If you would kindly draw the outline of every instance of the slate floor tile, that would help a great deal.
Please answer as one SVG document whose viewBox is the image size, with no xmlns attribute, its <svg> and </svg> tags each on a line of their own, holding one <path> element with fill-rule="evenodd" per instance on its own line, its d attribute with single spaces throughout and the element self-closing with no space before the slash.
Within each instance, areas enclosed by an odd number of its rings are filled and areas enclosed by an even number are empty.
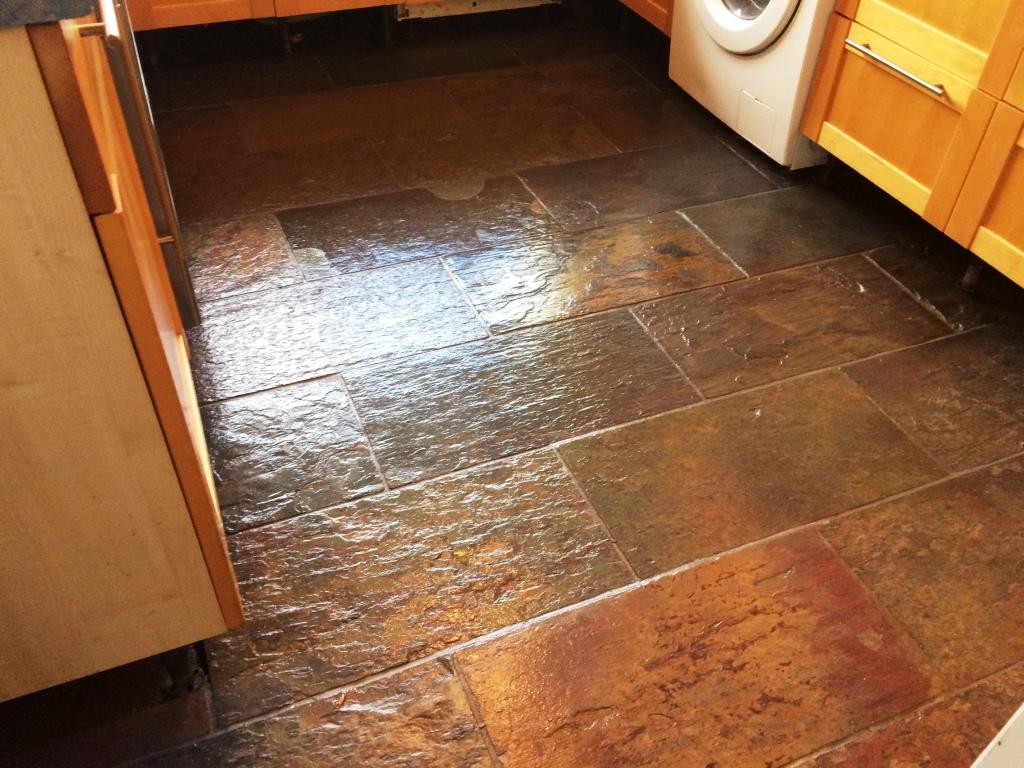
<svg viewBox="0 0 1024 768">
<path fill-rule="evenodd" d="M 639 575 L 647 576 L 942 478 L 940 470 L 885 417 L 852 382 L 838 372 L 829 372 L 709 403 L 565 444 L 558 449 Z"/>
<path fill-rule="evenodd" d="M 843 518 L 823 529 L 828 539 L 892 616 L 903 625 L 953 686 L 962 686 L 1024 658 L 1024 620 L 1020 594 L 1024 571 L 1021 554 L 1024 549 L 1024 463 L 1012 460 Z"/>
<path fill-rule="evenodd" d="M 617 151 L 614 145 L 576 111 L 562 108 L 538 114 L 517 113 L 478 119 L 448 130 L 384 136 L 376 138 L 376 145 L 387 166 L 404 187 L 431 186 L 468 179 L 480 180 L 512 173 L 520 168 L 549 165 L 613 154 Z"/>
<path fill-rule="evenodd" d="M 340 379 L 323 379 L 211 404 L 203 408 L 203 416 L 225 527 L 230 533 L 344 502 L 382 488 L 370 451 Z"/>
<path fill-rule="evenodd" d="M 766 191 L 775 187 L 712 137 L 696 137 L 684 144 L 654 148 L 524 171 L 520 174 L 530 188 L 562 224 L 571 229 L 581 229 L 610 224 L 686 206 Z"/>
<path fill-rule="evenodd" d="M 588 119 L 622 151 L 630 151 L 672 144 L 685 143 L 695 137 L 702 137 L 719 133 L 722 127 L 695 102 L 679 93 L 663 93 L 653 89 L 631 91 L 595 98 L 580 105 L 580 112 Z"/>
<path fill-rule="evenodd" d="M 688 209 L 685 214 L 749 274 L 758 274 L 834 257 L 860 252 L 891 243 L 893 236 L 866 213 L 815 185 L 802 185 L 761 195 Z"/>
<path fill-rule="evenodd" d="M 506 176 L 451 190 L 444 197 L 424 189 L 413 189 L 323 206 L 285 211 L 277 215 L 306 275 L 322 275 L 355 271 L 432 256 L 442 256 L 506 242 L 534 238 L 557 226 L 516 177 Z"/>
<path fill-rule="evenodd" d="M 295 94 L 236 104 L 232 107 L 247 152 L 256 152 L 341 141 L 357 137 L 416 131 L 439 131 L 464 122 L 469 118 L 439 81 L 425 80 Z"/>
<path fill-rule="evenodd" d="M 158 111 L 214 105 L 332 88 L 333 84 L 326 70 L 312 56 L 300 54 L 292 56 L 273 55 L 234 61 L 224 61 L 150 70 L 145 73 L 146 84 L 154 110 Z"/>
<path fill-rule="evenodd" d="M 193 367 L 200 402 L 208 402 L 333 373 L 353 364 L 437 348 L 482 337 L 484 331 L 439 262 L 431 261 L 413 263 L 230 298 L 205 306 L 203 323 L 189 332 Z"/>
<path fill-rule="evenodd" d="M 503 31 L 502 38 L 506 45 L 522 60 L 528 64 L 548 64 L 586 59 L 615 52 L 621 42 L 614 33 L 592 24 L 582 23 L 575 24 L 564 21 L 557 24 L 533 25 L 517 29 Z"/>
<path fill-rule="evenodd" d="M 318 57 L 337 85 L 344 87 L 439 77 L 491 69 L 518 66 L 523 63 L 508 46 L 490 36 L 474 36 L 457 39 L 453 38 L 397 41 L 393 46 L 352 53 L 342 46 L 326 52 L 318 53 Z"/>
<path fill-rule="evenodd" d="M 230 105 L 204 108 L 179 110 L 170 112 L 158 113 L 155 117 L 157 132 L 165 162 L 176 167 L 195 167 L 210 160 L 228 157 L 239 152 L 242 145 L 241 132 Z"/>
<path fill-rule="evenodd" d="M 886 275 L 860 255 L 701 290 L 638 307 L 633 311 L 705 396 L 715 396 L 911 345 L 950 333 L 948 327 L 912 299 Z"/>
<path fill-rule="evenodd" d="M 941 317 L 955 330 L 962 331 L 1013 316 L 1008 310 L 1015 301 L 1000 301 L 1001 296 L 1011 294 L 1006 289 L 1006 279 L 992 271 L 982 283 L 978 291 L 967 292 L 959 284 L 973 256 L 968 252 L 950 247 L 947 240 L 944 248 L 913 249 L 903 246 L 890 246 L 871 252 L 870 258 L 902 285 L 920 302 Z"/>
<path fill-rule="evenodd" d="M 751 768 L 785 765 L 791 760 L 925 700 L 932 690 L 931 678 L 850 573 L 815 533 L 806 533 L 773 541 L 608 599 L 457 654 L 495 746 L 506 767 L 577 768 L 712 766 Z"/>
<path fill-rule="evenodd" d="M 959 694 L 929 705 L 899 718 L 879 729 L 868 732 L 820 755 L 795 763 L 792 768 L 895 768 L 901 766 L 927 766 L 931 768 L 968 768 L 995 737 L 1024 700 L 1024 668 L 1018 665 L 982 682 Z"/>
<path fill-rule="evenodd" d="M 188 258 L 188 266 L 197 300 L 203 302 L 245 293 L 287 286 L 303 280 L 303 274 L 292 254 L 278 222 L 272 216 L 250 216 L 230 220 L 226 222 L 190 225 L 183 228 L 184 247 Z"/>
<path fill-rule="evenodd" d="M 586 314 L 740 278 L 743 274 L 702 235 L 678 215 L 670 213 L 644 220 L 573 234 L 554 234 L 535 240 L 498 245 L 479 252 L 448 258 L 450 266 L 491 331 L 505 331 L 553 320 Z"/>
<path fill-rule="evenodd" d="M 242 152 L 202 163 L 189 161 L 179 165 L 168 162 L 170 181 L 179 215 L 183 222 L 220 221 L 247 214 L 264 213 L 391 191 L 399 186 L 368 138 L 355 138 L 347 141 L 247 154 Z"/>
<path fill-rule="evenodd" d="M 617 312 L 563 324 L 549 325 L 352 372 L 346 376 L 355 405 L 387 478 L 392 484 L 401 484 L 546 445 L 551 442 L 693 402 L 697 398 L 691 387 L 627 312 Z"/>
<path fill-rule="evenodd" d="M 365 685 L 349 691 L 317 699 L 264 719 L 256 720 L 183 749 L 142 763 L 140 768 L 263 768 L 267 766 L 293 766 L 305 768 L 335 768 L 339 766 L 363 766 L 377 768 L 492 768 L 484 738 L 474 723 L 472 712 L 457 677 L 440 662 L 433 662 Z"/>
<path fill-rule="evenodd" d="M 240 533 L 230 540 L 248 621 L 245 627 L 207 644 L 218 713 L 223 721 L 234 721 L 362 677 L 626 583 L 631 577 L 555 455 L 544 453 L 519 458 Z"/>
<path fill-rule="evenodd" d="M 895 422 L 942 465 L 952 470 L 964 470 L 1024 451 L 1024 342 L 1017 332 L 993 326 L 850 366 L 847 371 Z"/>
<path fill-rule="evenodd" d="M 649 83 L 617 56 L 605 55 L 582 60 L 535 66 L 489 70 L 445 78 L 444 85 L 458 103 L 471 115 L 482 118 L 502 114 L 522 114 L 574 106 L 626 90 L 646 92 L 654 91 Z"/>
</svg>

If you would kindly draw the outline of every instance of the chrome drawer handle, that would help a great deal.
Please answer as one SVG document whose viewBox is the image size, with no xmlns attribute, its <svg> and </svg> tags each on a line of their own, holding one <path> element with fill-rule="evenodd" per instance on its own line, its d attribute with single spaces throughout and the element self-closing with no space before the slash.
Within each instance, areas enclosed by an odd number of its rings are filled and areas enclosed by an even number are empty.
<svg viewBox="0 0 1024 768">
<path fill-rule="evenodd" d="M 945 96 L 945 89 L 943 85 L 930 83 L 876 53 L 866 44 L 861 44 L 846 38 L 845 44 L 877 63 L 907 79 L 936 96 L 941 97 Z"/>
</svg>

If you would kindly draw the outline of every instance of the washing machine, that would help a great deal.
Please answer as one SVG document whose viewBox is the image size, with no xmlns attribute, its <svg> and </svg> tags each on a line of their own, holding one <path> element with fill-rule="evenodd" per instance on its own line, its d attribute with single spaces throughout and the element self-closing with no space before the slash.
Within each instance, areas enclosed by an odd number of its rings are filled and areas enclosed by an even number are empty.
<svg viewBox="0 0 1024 768">
<path fill-rule="evenodd" d="M 799 127 L 820 47 L 835 0 L 675 0 L 670 57 L 670 78 L 745 139 L 783 166 L 800 168 L 824 162 L 825 153 L 800 134 Z"/>
</svg>

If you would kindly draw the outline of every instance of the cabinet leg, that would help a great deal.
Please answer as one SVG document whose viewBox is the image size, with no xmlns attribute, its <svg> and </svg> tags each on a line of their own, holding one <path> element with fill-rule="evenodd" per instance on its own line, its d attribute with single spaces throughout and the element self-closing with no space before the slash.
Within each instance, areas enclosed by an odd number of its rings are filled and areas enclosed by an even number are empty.
<svg viewBox="0 0 1024 768">
<path fill-rule="evenodd" d="M 202 687 L 206 680 L 206 673 L 203 660 L 204 655 L 201 647 L 198 643 L 166 652 L 160 655 L 160 661 L 167 673 L 170 681 L 169 698 L 175 698 Z"/>
<path fill-rule="evenodd" d="M 277 17 L 277 24 L 281 47 L 283 54 L 288 55 L 292 55 L 292 42 L 288 17 Z"/>
<path fill-rule="evenodd" d="M 971 260 L 967 267 L 963 276 L 960 281 L 961 287 L 967 291 L 975 291 L 978 287 L 981 278 L 985 270 L 985 266 L 984 262 L 977 258 L 972 256 Z"/>
</svg>

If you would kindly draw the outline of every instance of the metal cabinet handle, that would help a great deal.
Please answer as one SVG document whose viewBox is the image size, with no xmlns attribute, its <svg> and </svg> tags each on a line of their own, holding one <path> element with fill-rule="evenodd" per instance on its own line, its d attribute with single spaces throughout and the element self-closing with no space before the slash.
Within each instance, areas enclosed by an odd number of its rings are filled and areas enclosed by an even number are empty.
<svg viewBox="0 0 1024 768">
<path fill-rule="evenodd" d="M 916 85 L 939 97 L 945 96 L 945 87 L 941 84 L 933 84 L 917 76 L 900 66 L 874 52 L 866 43 L 862 44 L 850 39 L 845 39 L 845 45 L 859 52 L 873 61 L 909 80 Z"/>
</svg>

